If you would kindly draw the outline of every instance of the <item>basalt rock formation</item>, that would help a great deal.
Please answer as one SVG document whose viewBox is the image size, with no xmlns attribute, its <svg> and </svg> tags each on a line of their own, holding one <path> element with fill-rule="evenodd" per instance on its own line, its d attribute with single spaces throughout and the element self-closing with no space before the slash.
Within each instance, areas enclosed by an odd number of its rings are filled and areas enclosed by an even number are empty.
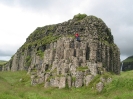
<svg viewBox="0 0 133 99">
<path fill-rule="evenodd" d="M 44 83 L 45 88 L 49 86 L 63 88 L 67 86 L 70 87 L 80 87 L 84 85 L 88 86 L 88 85 L 93 79 L 97 74 L 102 74 L 106 71 L 110 72 L 114 72 L 115 74 L 119 74 L 120 72 L 120 53 L 119 49 L 116 44 L 114 44 L 113 36 L 111 33 L 111 31 L 107 26 L 101 19 L 94 16 L 88 16 L 84 14 L 79 14 L 74 16 L 74 18 L 62 23 L 40 27 L 39 27 L 27 38 L 25 43 L 18 50 L 8 63 L 1 69 L 6 70 L 12 71 L 23 70 L 27 70 L 30 75 L 31 73 L 31 84 L 33 85 L 43 83 Z M 76 41 L 74 37 L 75 32 L 79 32 L 81 42 Z"/>
</svg>

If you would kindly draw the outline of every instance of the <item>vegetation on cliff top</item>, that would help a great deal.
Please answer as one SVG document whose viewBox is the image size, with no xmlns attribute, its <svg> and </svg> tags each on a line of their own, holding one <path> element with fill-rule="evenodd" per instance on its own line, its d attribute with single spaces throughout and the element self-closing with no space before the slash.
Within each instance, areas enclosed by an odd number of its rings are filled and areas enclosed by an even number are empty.
<svg viewBox="0 0 133 99">
<path fill-rule="evenodd" d="M 123 62 L 133 62 L 133 56 L 131 56 L 122 61 Z"/>
<path fill-rule="evenodd" d="M 111 34 L 111 30 L 110 32 L 106 25 L 101 19 L 94 16 L 87 16 L 86 14 L 82 14 L 78 13 L 80 14 L 75 15 L 71 21 L 71 22 L 69 21 L 57 24 L 44 26 L 45 27 L 38 27 L 34 32 L 30 34 L 26 40 L 26 41 L 21 47 L 19 50 L 22 56 L 23 55 L 25 54 L 25 51 L 30 53 L 33 49 L 36 51 L 36 55 L 41 56 L 39 57 L 43 58 L 44 53 L 43 53 L 46 48 L 46 46 L 52 42 L 53 42 L 57 41 L 60 37 L 65 36 L 62 33 L 61 35 L 62 31 L 66 31 L 64 32 L 67 33 L 67 36 L 73 36 L 73 32 L 75 28 L 78 29 L 82 36 L 82 31 L 85 30 L 87 23 L 88 28 L 92 29 L 92 31 L 87 33 L 91 33 L 92 37 L 94 34 L 94 36 L 96 35 L 99 37 L 95 39 L 97 39 L 107 45 L 111 46 L 111 43 L 113 46 L 113 36 Z M 29 65 L 31 63 L 32 59 L 27 60 L 26 58 L 26 65 Z M 97 30 L 97 34 L 95 34 L 95 30 L 96 28 Z M 74 24 L 77 22 L 79 24 Z M 77 28 L 77 25 L 81 25 L 79 26 Z M 61 30 L 59 33 L 58 30 Z M 94 26 L 95 28 L 94 30 L 93 28 Z M 85 24 L 82 24 L 83 23 Z M 65 35 L 66 36 L 66 34 Z"/>
<path fill-rule="evenodd" d="M 55 24 L 53 25 L 49 25 L 42 27 L 38 27 L 34 32 L 30 34 L 28 38 L 26 40 L 25 44 L 21 47 L 23 50 L 28 48 L 29 49 L 34 46 L 36 47 L 36 46 L 40 47 L 38 46 L 46 46 L 44 45 L 48 44 L 52 42 L 55 42 L 60 36 L 61 38 L 61 34 L 56 35 L 58 34 L 56 34 L 56 30 L 60 27 L 59 24 Z M 82 14 L 78 13 L 80 14 L 74 15 L 73 20 L 74 22 L 72 23 L 75 24 L 75 22 L 80 22 L 78 21 L 85 19 L 85 21 L 86 19 L 85 24 L 88 19 L 90 23 L 91 22 L 96 21 L 92 24 L 97 27 L 98 31 L 98 37 L 100 41 L 107 41 L 109 43 L 113 43 L 113 35 L 112 37 L 111 32 L 106 26 L 106 25 L 101 19 L 94 16 L 87 16 L 86 14 Z M 72 27 L 69 23 L 70 22 L 66 23 L 71 26 L 67 26 L 66 25 L 66 30 L 68 29 L 69 31 L 69 27 L 71 27 L 71 29 L 76 28 L 74 27 L 72 28 L 73 24 Z M 104 29 L 107 33 L 103 32 Z M 102 26 L 98 27 L 97 26 L 99 25 L 98 24 Z M 66 35 L 70 35 L 69 33 Z M 72 34 L 73 36 L 73 33 Z"/>
<path fill-rule="evenodd" d="M 82 14 L 78 13 L 80 14 L 74 15 L 73 19 L 78 20 L 78 21 L 81 20 L 87 16 L 86 14 Z"/>
<path fill-rule="evenodd" d="M 26 42 L 21 48 L 22 48 L 22 51 L 23 51 L 28 48 L 28 49 L 31 49 L 32 47 L 37 47 L 37 49 L 39 49 L 40 46 L 46 47 L 47 44 L 50 44 L 51 42 L 54 42 L 57 41 L 57 40 L 60 36 L 53 36 L 53 33 L 50 33 L 47 36 L 45 36 L 42 38 L 42 37 L 35 40 L 33 40 L 29 42 Z M 34 32 L 33 32 L 34 33 Z M 31 37 L 32 37 L 32 36 Z M 33 38 L 32 38 L 33 39 Z M 38 50 L 37 51 L 38 51 Z"/>
</svg>

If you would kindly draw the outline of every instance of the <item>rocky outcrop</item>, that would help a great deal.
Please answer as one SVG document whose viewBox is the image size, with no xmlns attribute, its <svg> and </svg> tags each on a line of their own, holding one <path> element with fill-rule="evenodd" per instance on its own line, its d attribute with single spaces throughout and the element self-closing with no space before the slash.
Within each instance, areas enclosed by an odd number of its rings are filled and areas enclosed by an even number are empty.
<svg viewBox="0 0 133 99">
<path fill-rule="evenodd" d="M 113 37 L 111 34 L 111 31 L 102 20 L 94 16 L 88 16 L 79 14 L 75 16 L 74 17 L 74 18 L 66 22 L 60 23 L 59 24 L 46 26 L 41 28 L 37 28 L 27 39 L 25 43 L 15 54 L 12 58 L 3 68 L 3 70 L 9 70 L 13 71 L 22 70 L 27 70 L 30 75 L 31 73 L 31 85 L 35 85 L 43 82 L 45 87 L 49 87 L 49 86 L 61 88 L 68 87 L 80 87 L 84 85 L 88 86 L 89 84 L 97 74 L 102 74 L 106 71 L 113 72 L 117 74 L 121 73 L 120 72 L 120 53 L 118 47 L 114 44 Z M 76 41 L 74 37 L 74 36 L 75 31 L 79 33 L 81 42 Z M 100 82 L 97 86 L 101 85 L 101 83 Z M 98 87 L 99 91 L 101 90 L 101 87 L 100 88 Z"/>
<path fill-rule="evenodd" d="M 2 71 L 2 66 L 0 64 L 0 71 Z"/>
<path fill-rule="evenodd" d="M 32 85 L 39 83 L 45 82 L 45 87 L 49 87 L 48 86 L 63 88 L 67 86 L 66 85 L 67 83 L 69 87 L 73 86 L 76 87 L 80 87 L 84 85 L 88 86 L 89 84 L 97 74 L 102 74 L 107 70 L 109 70 L 106 68 L 110 67 L 110 62 L 111 61 L 108 61 L 109 56 L 107 59 L 105 59 L 108 63 L 109 65 L 108 65 L 105 67 L 102 62 L 97 59 L 96 60 L 98 50 L 100 50 L 101 56 L 98 56 L 102 58 L 103 60 L 105 56 L 101 53 L 108 53 L 103 48 L 108 46 L 100 42 L 99 41 L 95 42 L 93 40 L 93 42 L 88 39 L 85 40 L 85 38 L 80 36 L 81 42 L 76 41 L 74 38 L 70 37 L 62 37 L 56 42 L 52 43 L 48 46 L 50 47 L 44 51 L 44 57 L 42 63 L 39 63 L 37 67 L 37 69 L 35 66 L 31 66 L 31 68 L 29 68 L 29 73 L 31 73 L 33 77 L 32 78 Z M 95 50 L 93 49 L 99 45 L 101 45 L 101 47 L 95 49 Z M 34 63 L 30 62 L 33 64 L 36 64 Z M 116 57 L 115 55 L 114 58 Z M 33 70 L 33 74 L 32 72 Z"/>
</svg>

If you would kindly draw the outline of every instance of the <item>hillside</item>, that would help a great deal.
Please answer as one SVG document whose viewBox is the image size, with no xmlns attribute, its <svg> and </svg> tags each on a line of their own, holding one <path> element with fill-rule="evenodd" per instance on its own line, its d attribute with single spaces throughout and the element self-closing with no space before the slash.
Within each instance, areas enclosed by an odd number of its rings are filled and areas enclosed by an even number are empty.
<svg viewBox="0 0 133 99">
<path fill-rule="evenodd" d="M 0 71 L 2 71 L 2 66 L 7 63 L 7 61 L 1 60 L 0 61 Z"/>
<path fill-rule="evenodd" d="M 133 56 L 129 56 L 129 57 L 122 61 L 123 62 L 133 62 Z"/>
<path fill-rule="evenodd" d="M 120 53 L 119 49 L 115 43 L 114 42 L 113 36 L 111 33 L 111 29 L 107 27 L 107 26 L 103 21 L 103 20 L 94 16 L 88 16 L 85 14 L 77 14 L 71 19 L 62 23 L 60 23 L 52 25 L 48 25 L 43 27 L 39 27 L 29 35 L 25 42 L 17 51 L 12 57 L 10 61 L 5 64 L 2 69 L 4 71 L 11 71 L 26 70 L 31 76 L 31 85 L 44 84 L 44 87 L 53 87 L 64 88 L 68 86 L 69 88 L 74 87 L 79 88 L 77 87 L 88 86 L 91 81 L 99 74 L 103 76 L 105 72 L 112 72 L 116 74 L 120 74 Z M 103 86 L 105 82 L 109 79 L 105 77 L 103 78 L 105 81 L 101 81 L 97 82 L 98 85 Z M 80 42 L 76 40 L 74 36 L 76 34 L 74 33 L 79 33 L 80 38 Z"/>
<path fill-rule="evenodd" d="M 105 84 L 105 86 L 102 92 L 98 93 L 95 89 L 92 88 L 92 84 L 97 83 L 97 82 L 99 79 L 100 75 L 98 75 L 96 79 L 91 82 L 94 82 L 89 85 L 91 86 L 78 88 L 73 88 L 67 89 L 69 88 L 60 89 L 60 90 L 57 88 L 44 88 L 42 84 L 35 86 L 31 86 L 30 83 L 30 75 L 27 75 L 25 71 L 17 71 L 15 72 L 0 72 L 0 99 L 132 99 L 133 95 L 133 79 L 132 74 L 133 76 L 133 71 L 123 72 L 121 72 L 121 75 L 118 75 L 106 74 L 107 77 L 107 75 L 111 77 L 112 77 L 112 82 L 108 84 Z"/>
<path fill-rule="evenodd" d="M 7 62 L 8 61 L 0 60 L 0 64 L 3 64 Z"/>
<path fill-rule="evenodd" d="M 122 70 L 124 70 L 122 71 L 133 70 L 133 56 L 130 56 L 121 62 L 123 63 Z"/>
</svg>

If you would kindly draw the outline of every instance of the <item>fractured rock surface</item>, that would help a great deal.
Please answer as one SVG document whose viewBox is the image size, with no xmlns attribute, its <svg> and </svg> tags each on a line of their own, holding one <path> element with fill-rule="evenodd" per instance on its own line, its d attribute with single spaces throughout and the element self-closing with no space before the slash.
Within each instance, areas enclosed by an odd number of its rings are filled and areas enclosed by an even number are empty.
<svg viewBox="0 0 133 99">
<path fill-rule="evenodd" d="M 121 73 L 120 72 L 120 52 L 118 47 L 114 44 L 113 37 L 111 34 L 111 31 L 102 20 L 96 17 L 92 16 L 87 16 L 81 20 L 76 20 L 78 19 L 74 18 L 65 22 L 54 25 L 51 25 L 40 28 L 38 28 L 27 38 L 26 42 L 15 54 L 12 58 L 2 69 L 3 71 L 6 70 L 12 71 L 23 70 L 27 70 L 30 75 L 31 73 L 31 84 L 34 85 L 38 84 L 43 83 L 45 87 L 50 87 L 48 86 L 61 88 L 68 87 L 75 87 L 88 86 L 89 84 L 97 74 L 102 74 L 106 71 L 113 72 L 117 74 Z M 80 41 L 82 42 L 75 41 L 77 40 L 73 37 L 75 32 L 78 32 L 80 36 Z M 96 86 L 102 86 L 101 82 Z M 59 37 L 56 41 L 54 37 Z M 100 92 L 102 88 L 98 88 Z M 53 39 L 50 41 L 48 40 Z M 46 43 L 43 42 L 48 42 Z"/>
<path fill-rule="evenodd" d="M 108 61 L 110 54 L 108 57 L 106 56 L 105 56 L 101 53 L 108 53 L 108 50 L 105 50 L 102 48 L 107 47 L 107 46 L 97 41 L 94 45 L 93 47 L 91 43 L 95 43 L 88 40 L 84 41 L 82 41 L 83 38 L 81 37 L 81 42 L 76 41 L 76 40 L 71 37 L 61 37 L 57 42 L 51 43 L 49 49 L 46 49 L 44 53 L 45 54 L 44 57 L 42 64 L 39 65 L 41 69 L 37 69 L 36 74 L 38 77 L 33 79 L 40 79 L 40 77 L 45 78 L 45 81 L 44 81 L 46 85 L 44 86 L 48 86 L 47 84 L 49 84 L 49 86 L 55 87 L 64 88 L 67 83 L 69 87 L 73 86 L 76 87 L 80 87 L 84 85 L 88 86 L 91 81 L 97 74 L 101 74 L 107 70 L 109 69 L 106 67 L 111 67 L 110 61 Z M 96 57 L 99 56 L 97 53 L 99 49 L 101 54 L 101 60 L 103 59 L 108 63 L 105 64 L 109 64 L 105 67 L 103 67 L 103 61 L 99 61 Z M 99 46 L 99 48 L 95 50 L 91 49 L 94 48 L 94 47 L 99 45 L 101 44 L 101 49 Z M 87 52 L 87 49 L 89 49 L 89 52 Z M 39 75 L 43 74 L 43 76 L 41 76 Z M 106 57 L 108 58 L 104 59 L 104 58 Z M 116 57 L 115 55 L 114 58 Z M 71 46 L 72 45 L 74 46 Z M 39 81 L 38 82 L 39 84 Z"/>
</svg>

